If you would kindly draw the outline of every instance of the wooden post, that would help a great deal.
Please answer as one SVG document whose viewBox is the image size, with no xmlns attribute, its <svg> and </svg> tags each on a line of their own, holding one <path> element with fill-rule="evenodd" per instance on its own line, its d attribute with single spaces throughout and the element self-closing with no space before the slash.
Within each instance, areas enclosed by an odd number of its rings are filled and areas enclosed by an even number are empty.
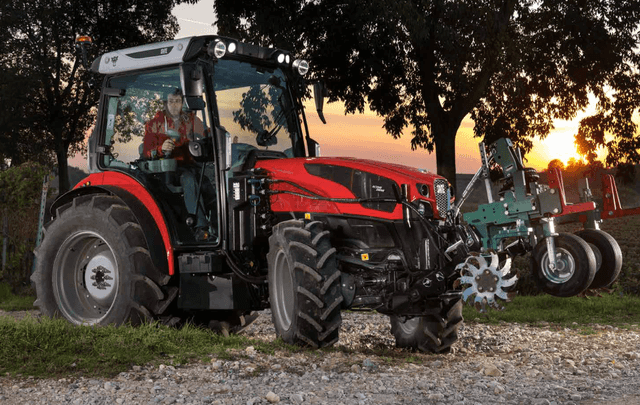
<svg viewBox="0 0 640 405">
<path fill-rule="evenodd" d="M 43 182 L 41 197 L 41 201 L 37 231 L 36 242 L 35 247 L 37 248 L 40 244 L 42 240 L 42 232 L 44 224 L 44 220 L 46 205 L 47 196 L 49 184 L 49 176 L 47 173 L 44 177 Z M 32 268 L 32 275 L 35 270 L 36 264 L 36 260 L 34 257 Z"/>
</svg>

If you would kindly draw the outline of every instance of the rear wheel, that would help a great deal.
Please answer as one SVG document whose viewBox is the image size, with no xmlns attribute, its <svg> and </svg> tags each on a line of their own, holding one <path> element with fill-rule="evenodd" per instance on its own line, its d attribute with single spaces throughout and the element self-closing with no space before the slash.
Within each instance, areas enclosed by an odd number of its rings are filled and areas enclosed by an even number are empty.
<svg viewBox="0 0 640 405">
<path fill-rule="evenodd" d="M 584 229 L 575 234 L 586 241 L 592 249 L 596 258 L 596 274 L 589 288 L 601 288 L 610 286 L 616 280 L 620 273 L 623 261 L 621 249 L 616 240 L 610 235 L 604 231 L 592 229 Z"/>
<path fill-rule="evenodd" d="M 592 249 L 583 239 L 572 234 L 561 233 L 555 237 L 556 263 L 556 268 L 551 268 L 547 247 L 546 240 L 541 240 L 534 249 L 531 256 L 531 264 L 532 274 L 540 290 L 553 296 L 564 297 L 575 296 L 588 288 L 594 279 L 596 266 L 596 259 Z"/>
<path fill-rule="evenodd" d="M 335 255 L 336 250 L 332 248 L 329 239 L 329 232 L 324 230 L 321 222 L 316 221 L 305 224 L 303 221 L 294 220 L 281 223 L 274 227 L 273 234 L 269 239 L 270 250 L 267 256 L 269 268 L 268 278 L 271 309 L 276 332 L 286 343 L 322 347 L 331 345 L 337 341 L 341 322 L 341 304 L 343 300 L 340 289 L 340 272 L 337 267 Z"/>
<path fill-rule="evenodd" d="M 75 324 L 121 324 L 129 322 L 138 324 L 164 312 L 177 293 L 177 288 L 160 287 L 167 284 L 169 277 L 160 273 L 152 263 L 142 231 L 133 214 L 117 197 L 102 195 L 78 196 L 70 203 L 60 208 L 56 219 L 47 227 L 43 242 L 36 250 L 36 270 L 32 276 L 37 295 L 36 304 L 45 315 L 52 317 L 62 317 Z"/>
<path fill-rule="evenodd" d="M 420 351 L 434 353 L 446 353 L 450 351 L 451 347 L 458 339 L 458 331 L 463 321 L 462 312 L 463 304 L 461 299 L 457 299 L 450 303 L 444 303 L 440 313 L 436 315 L 429 315 L 414 317 L 403 322 L 398 316 L 391 316 L 391 330 L 396 340 L 396 346 L 400 348 L 407 348 Z"/>
</svg>

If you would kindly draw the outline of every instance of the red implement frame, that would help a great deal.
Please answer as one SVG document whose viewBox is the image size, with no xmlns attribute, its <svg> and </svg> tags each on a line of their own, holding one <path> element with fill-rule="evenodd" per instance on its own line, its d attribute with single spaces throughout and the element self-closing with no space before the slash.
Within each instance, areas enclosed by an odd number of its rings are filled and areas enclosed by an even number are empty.
<svg viewBox="0 0 640 405">
<path fill-rule="evenodd" d="M 640 214 L 640 207 L 627 209 L 623 209 L 621 205 L 617 188 L 613 175 L 609 174 L 603 174 L 602 177 L 603 205 L 603 209 L 601 213 L 601 219 L 607 219 L 628 216 Z"/>
<path fill-rule="evenodd" d="M 559 217 L 564 215 L 581 213 L 595 210 L 596 207 L 594 202 L 584 202 L 572 204 L 568 204 L 566 201 L 566 197 L 562 175 L 561 171 L 557 168 L 551 168 L 548 172 L 548 184 L 550 188 L 557 189 L 559 193 L 561 206 L 561 211 L 558 213 L 551 216 L 555 217 Z"/>
</svg>

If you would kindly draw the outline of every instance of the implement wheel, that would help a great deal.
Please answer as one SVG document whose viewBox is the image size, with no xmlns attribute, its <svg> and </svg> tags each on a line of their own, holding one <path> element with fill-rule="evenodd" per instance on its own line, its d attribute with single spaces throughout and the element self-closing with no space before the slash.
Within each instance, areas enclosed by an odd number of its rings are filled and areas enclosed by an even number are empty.
<svg viewBox="0 0 640 405">
<path fill-rule="evenodd" d="M 590 289 L 609 287 L 616 280 L 620 273 L 623 261 L 621 249 L 616 240 L 609 234 L 601 230 L 589 229 L 578 231 L 576 234 L 587 242 L 594 252 L 596 259 L 596 274 L 594 279 L 589 287 Z"/>
<path fill-rule="evenodd" d="M 534 249 L 531 256 L 531 266 L 532 274 L 540 290 L 553 296 L 564 297 L 574 296 L 586 290 L 591 284 L 594 278 L 596 270 L 596 258 L 590 246 L 581 238 L 572 234 L 560 233 L 555 239 L 556 261 L 556 268 L 551 268 L 545 239 L 541 240 Z"/>
<path fill-rule="evenodd" d="M 306 224 L 302 221 L 294 220 L 281 223 L 274 227 L 273 234 L 269 239 L 270 250 L 267 256 L 269 269 L 268 276 L 271 311 L 277 335 L 287 343 L 316 347 L 325 347 L 334 344 L 338 339 L 341 316 L 340 310 L 343 299 L 340 288 L 340 272 L 337 267 L 335 255 L 336 249 L 331 247 L 328 231 L 324 231 L 322 223 L 317 221 Z"/>
<path fill-rule="evenodd" d="M 396 340 L 396 346 L 400 348 L 405 348 L 432 353 L 447 353 L 450 351 L 452 344 L 458 340 L 458 330 L 463 321 L 462 313 L 463 303 L 461 299 L 457 299 L 451 303 L 445 304 L 444 302 L 442 309 L 438 315 L 430 315 L 414 317 L 402 322 L 398 316 L 391 316 L 391 330 Z"/>
<path fill-rule="evenodd" d="M 31 278 L 35 285 L 37 297 L 34 305 L 39 307 L 43 314 L 52 317 L 62 317 L 75 324 L 84 325 L 99 325 L 132 323 L 137 324 L 150 319 L 165 310 L 177 291 L 176 287 L 168 294 L 160 286 L 168 283 L 169 277 L 161 274 L 152 263 L 142 231 L 131 211 L 116 197 L 104 195 L 89 195 L 75 198 L 73 202 L 61 207 L 55 220 L 47 226 L 43 242 L 36 250 L 36 270 Z"/>
</svg>

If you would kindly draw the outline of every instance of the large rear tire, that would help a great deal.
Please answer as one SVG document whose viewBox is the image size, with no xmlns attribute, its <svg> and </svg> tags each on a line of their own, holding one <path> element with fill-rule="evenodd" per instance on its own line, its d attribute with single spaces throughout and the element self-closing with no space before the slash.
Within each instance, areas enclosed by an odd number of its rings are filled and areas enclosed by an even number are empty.
<svg viewBox="0 0 640 405">
<path fill-rule="evenodd" d="M 415 317 L 402 322 L 400 318 L 396 316 L 391 316 L 391 330 L 396 340 L 396 347 L 422 351 L 432 353 L 449 353 L 452 345 L 458 340 L 458 331 L 463 321 L 462 313 L 463 303 L 461 298 L 449 303 L 443 303 L 443 307 L 438 315 L 430 315 Z"/>
<path fill-rule="evenodd" d="M 276 225 L 269 240 L 270 249 L 267 256 L 269 269 L 268 278 L 272 317 L 277 335 L 287 343 L 319 348 L 329 346 L 338 341 L 341 322 L 341 304 L 343 300 L 340 288 L 340 272 L 337 267 L 335 255 L 336 250 L 331 245 L 328 231 L 324 231 L 322 223 L 318 221 L 307 223 L 297 220 L 291 220 Z"/>
<path fill-rule="evenodd" d="M 593 281 L 589 287 L 592 289 L 609 287 L 618 277 L 621 271 L 623 260 L 621 249 L 616 240 L 609 234 L 601 230 L 589 229 L 584 229 L 575 234 L 586 241 L 592 249 L 596 258 L 596 273 Z"/>
<path fill-rule="evenodd" d="M 560 233 L 555 239 L 556 260 L 557 268 L 553 269 L 549 267 L 550 262 L 545 239 L 539 242 L 534 249 L 531 256 L 531 268 L 533 277 L 539 289 L 544 292 L 553 296 L 564 297 L 574 296 L 586 290 L 591 284 L 594 278 L 596 270 L 596 260 L 594 252 L 588 244 L 581 238 L 572 234 Z"/>
<path fill-rule="evenodd" d="M 47 226 L 43 241 L 36 251 L 36 269 L 31 278 L 36 288 L 37 298 L 34 305 L 39 307 L 42 313 L 50 317 L 62 317 L 75 324 L 90 325 L 122 324 L 126 323 L 139 324 L 161 314 L 176 296 L 177 287 L 165 287 L 169 280 L 169 276 L 161 274 L 152 263 L 143 233 L 132 212 L 117 197 L 105 195 L 78 196 L 72 202 L 58 209 L 57 217 Z"/>
</svg>

